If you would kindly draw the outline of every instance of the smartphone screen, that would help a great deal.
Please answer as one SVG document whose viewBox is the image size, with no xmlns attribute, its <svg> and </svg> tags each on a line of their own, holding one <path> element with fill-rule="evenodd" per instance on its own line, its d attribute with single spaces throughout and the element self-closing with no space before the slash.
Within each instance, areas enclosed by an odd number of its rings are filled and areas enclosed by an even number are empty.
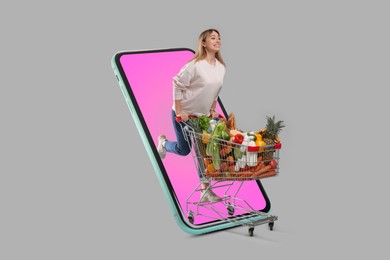
<svg viewBox="0 0 390 260">
<path fill-rule="evenodd" d="M 151 147 L 151 160 L 159 167 L 164 183 L 168 189 L 180 217 L 185 223 L 195 228 L 219 224 L 229 218 L 231 219 L 243 214 L 247 214 L 246 210 L 236 209 L 234 213 L 229 215 L 224 205 L 213 205 L 212 209 L 205 207 L 200 207 L 193 203 L 199 200 L 200 193 L 196 191 L 200 184 L 193 152 L 186 156 L 180 156 L 169 152 L 164 159 L 160 159 L 157 150 L 159 134 L 165 134 L 168 140 L 176 141 L 171 115 L 173 103 L 173 78 L 194 55 L 194 50 L 182 48 L 180 49 L 173 49 L 118 52 L 113 59 L 118 73 L 123 81 L 122 91 L 126 91 L 134 108 L 133 112 L 138 117 L 146 137 L 144 141 L 145 145 Z M 260 182 L 254 180 L 242 182 L 220 182 L 218 187 L 212 190 L 219 196 L 223 196 L 228 189 L 230 193 L 237 191 L 236 196 L 244 200 L 251 209 L 264 212 L 268 212 L 270 208 L 270 202 Z M 228 114 L 219 96 L 216 110 L 227 119 Z M 187 219 L 189 210 L 196 213 L 191 225 Z"/>
</svg>

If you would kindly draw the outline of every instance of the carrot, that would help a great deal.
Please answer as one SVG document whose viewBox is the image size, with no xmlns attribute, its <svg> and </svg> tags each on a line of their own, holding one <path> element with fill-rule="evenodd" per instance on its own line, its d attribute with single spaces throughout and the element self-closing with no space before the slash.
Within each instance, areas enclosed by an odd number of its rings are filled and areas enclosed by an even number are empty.
<svg viewBox="0 0 390 260">
<path fill-rule="evenodd" d="M 271 170 L 271 166 L 268 165 L 263 167 L 262 168 L 260 171 L 256 172 L 254 177 L 260 177 L 261 175 L 266 173 Z"/>
<path fill-rule="evenodd" d="M 250 168 L 247 164 L 245 167 L 241 169 L 244 173 L 245 172 L 250 171 L 251 166 Z"/>
<path fill-rule="evenodd" d="M 247 178 L 251 176 L 253 174 L 250 172 L 245 172 L 247 173 L 243 173 L 242 176 Z"/>
<path fill-rule="evenodd" d="M 245 180 L 251 177 L 251 173 L 247 171 L 246 172 L 242 172 L 238 173 L 235 177 L 235 179 L 240 180 Z"/>
<path fill-rule="evenodd" d="M 242 173 L 240 172 L 236 172 L 234 176 L 234 178 L 236 178 L 240 177 Z"/>
<path fill-rule="evenodd" d="M 254 172 L 256 171 L 256 167 L 254 166 L 250 167 L 249 168 L 249 172 L 253 173 Z"/>
<path fill-rule="evenodd" d="M 262 161 L 259 163 L 258 164 L 255 169 L 255 173 L 256 172 L 260 171 L 264 164 L 264 162 Z"/>
<path fill-rule="evenodd" d="M 276 175 L 276 171 L 275 170 L 271 170 L 271 171 L 266 172 L 260 175 L 259 178 L 264 178 L 271 177 Z"/>
<path fill-rule="evenodd" d="M 269 165 L 262 167 L 260 171 L 259 170 L 259 174 L 269 171 L 272 167 Z"/>
<path fill-rule="evenodd" d="M 252 176 L 251 178 L 252 173 L 248 173 L 245 177 L 244 181 L 245 180 L 253 180 Z"/>
<path fill-rule="evenodd" d="M 234 179 L 240 181 L 246 180 L 245 179 L 245 177 L 240 175 L 241 176 L 238 176 Z"/>
<path fill-rule="evenodd" d="M 271 166 L 267 165 L 266 166 L 263 161 L 256 166 L 256 167 L 250 167 L 246 166 L 243 170 L 242 168 L 239 172 L 230 172 L 232 173 L 225 177 L 227 177 L 227 179 L 244 181 L 247 180 L 251 180 L 261 178 L 264 176 L 272 175 L 276 175 L 271 170 L 271 174 L 267 173 L 270 172 L 271 168 Z"/>
</svg>

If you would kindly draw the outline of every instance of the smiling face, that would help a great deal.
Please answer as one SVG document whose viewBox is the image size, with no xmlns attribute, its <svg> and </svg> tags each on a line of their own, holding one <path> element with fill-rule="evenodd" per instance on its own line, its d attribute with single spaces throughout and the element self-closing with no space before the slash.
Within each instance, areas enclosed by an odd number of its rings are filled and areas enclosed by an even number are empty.
<svg viewBox="0 0 390 260">
<path fill-rule="evenodd" d="M 221 50 L 221 40 L 220 36 L 216 31 L 212 31 L 209 35 L 207 35 L 202 44 L 206 49 L 208 52 L 215 53 Z"/>
<path fill-rule="evenodd" d="M 193 59 L 191 60 L 199 61 L 204 59 L 207 57 L 209 58 L 209 62 L 213 62 L 213 56 L 222 64 L 225 66 L 225 64 L 221 56 L 221 51 L 220 53 L 221 45 L 221 40 L 219 31 L 216 29 L 208 29 L 204 31 L 199 35 L 195 54 Z"/>
</svg>

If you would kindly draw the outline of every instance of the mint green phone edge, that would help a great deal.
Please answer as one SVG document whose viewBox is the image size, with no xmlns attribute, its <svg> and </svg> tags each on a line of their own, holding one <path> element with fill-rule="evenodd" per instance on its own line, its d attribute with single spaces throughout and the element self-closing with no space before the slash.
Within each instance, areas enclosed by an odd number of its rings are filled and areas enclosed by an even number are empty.
<svg viewBox="0 0 390 260">
<path fill-rule="evenodd" d="M 130 52 L 128 51 L 117 51 L 112 57 L 111 62 L 111 66 L 125 100 L 130 111 L 133 119 L 141 138 L 161 187 L 170 207 L 176 222 L 181 229 L 186 232 L 193 235 L 198 235 L 217 231 L 239 226 L 252 221 L 256 221 L 263 218 L 260 216 L 252 217 L 238 223 L 236 222 L 228 222 L 221 220 L 211 225 L 197 226 L 188 222 L 182 212 L 180 212 L 176 206 L 178 202 L 173 197 L 165 181 L 159 165 L 151 147 L 148 141 L 147 136 L 141 123 L 141 121 L 132 102 L 117 64 L 117 57 L 123 53 Z M 158 50 L 149 50 L 152 51 L 160 51 Z M 180 48 L 183 49 L 189 50 L 186 48 Z M 162 50 L 166 52 L 166 49 Z"/>
</svg>

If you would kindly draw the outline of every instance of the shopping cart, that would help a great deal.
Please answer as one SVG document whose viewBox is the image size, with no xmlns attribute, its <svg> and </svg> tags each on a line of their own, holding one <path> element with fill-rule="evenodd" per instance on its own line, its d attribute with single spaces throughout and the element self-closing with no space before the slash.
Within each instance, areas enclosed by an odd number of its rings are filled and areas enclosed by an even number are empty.
<svg viewBox="0 0 390 260">
<path fill-rule="evenodd" d="M 181 126 L 186 140 L 191 148 L 191 154 L 200 177 L 200 182 L 191 193 L 186 200 L 186 209 L 189 222 L 193 224 L 195 217 L 200 216 L 236 223 L 238 225 L 244 225 L 249 227 L 248 232 L 251 237 L 254 231 L 254 227 L 259 225 L 268 223 L 269 229 L 273 230 L 274 223 L 278 218 L 276 216 L 257 210 L 246 200 L 238 196 L 240 190 L 246 182 L 265 178 L 276 177 L 279 173 L 279 151 L 281 148 L 281 143 L 264 146 L 252 146 L 214 137 L 208 133 L 202 132 L 197 124 L 196 116 L 190 116 L 188 122 L 183 122 L 180 117 L 176 117 L 176 121 L 182 123 Z M 204 182 L 210 183 L 205 190 L 224 189 L 223 195 L 220 202 L 202 202 L 202 197 L 205 193 L 201 187 Z M 219 119 L 224 119 L 220 114 Z"/>
</svg>

